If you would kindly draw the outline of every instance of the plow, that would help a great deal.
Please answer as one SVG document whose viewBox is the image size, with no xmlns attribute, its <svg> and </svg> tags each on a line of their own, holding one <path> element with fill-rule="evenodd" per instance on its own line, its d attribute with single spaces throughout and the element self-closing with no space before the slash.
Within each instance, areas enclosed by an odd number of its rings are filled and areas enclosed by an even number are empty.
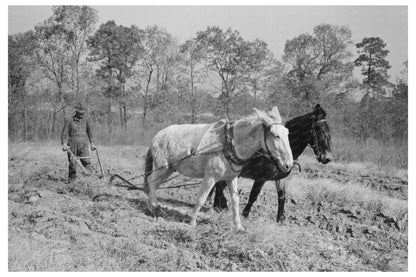
<svg viewBox="0 0 416 277">
<path fill-rule="evenodd" d="M 90 157 L 92 156 L 86 157 L 79 157 L 75 156 L 73 152 L 68 148 L 66 150 L 75 161 L 79 168 L 80 168 L 84 175 L 89 176 L 96 176 L 100 178 L 101 179 L 105 177 L 104 169 L 103 168 L 97 148 L 92 152 L 95 152 L 96 153 L 96 157 Z M 94 173 L 87 170 L 83 165 L 81 161 L 81 159 L 95 159 L 97 160 L 99 165 L 100 171 L 99 173 Z"/>
<path fill-rule="evenodd" d="M 125 188 L 128 190 L 137 190 L 145 192 L 145 191 L 142 185 L 137 185 L 132 182 L 132 180 L 137 179 L 144 176 L 144 173 L 129 179 L 126 178 L 117 173 L 111 173 L 108 169 L 107 173 L 105 173 L 99 154 L 98 149 L 97 147 L 94 151 L 97 157 L 81 157 L 77 156 L 69 149 L 66 150 L 71 156 L 74 160 L 85 176 L 91 176 L 96 177 L 102 180 L 108 180 L 108 183 L 111 184 L 117 179 L 123 182 L 124 185 L 120 184 L 116 184 L 116 186 Z M 91 172 L 84 167 L 80 159 L 86 159 L 97 160 L 100 172 L 97 173 Z M 161 187 L 158 189 L 166 189 L 177 188 L 185 186 L 191 186 L 200 184 L 202 182 L 194 182 L 190 183 L 183 184 L 166 187 Z M 179 175 L 174 176 L 166 181 L 166 182 L 177 178 Z"/>
<path fill-rule="evenodd" d="M 89 176 L 93 176 L 103 180 L 103 179 L 108 180 L 108 183 L 111 184 L 117 179 L 125 184 L 115 184 L 116 186 L 125 188 L 128 190 L 137 190 L 145 192 L 143 185 L 137 185 L 131 181 L 139 178 L 144 177 L 145 173 L 136 176 L 128 179 L 124 177 L 117 173 L 112 173 L 108 170 L 106 174 L 104 170 L 101 161 L 97 147 L 93 152 L 96 152 L 96 157 L 79 157 L 75 156 L 71 150 L 67 149 L 68 152 L 75 161 L 78 166 L 82 171 L 84 175 Z M 96 159 L 99 166 L 100 172 L 98 173 L 94 173 L 87 170 L 82 164 L 81 159 Z M 200 185 L 203 181 L 196 181 L 198 182 L 193 182 L 182 184 L 163 187 L 160 187 L 161 190 L 166 189 L 180 188 L 180 187 Z M 293 166 L 297 166 L 300 174 L 302 171 L 301 165 L 296 161 L 295 161 Z M 173 176 L 164 182 L 170 181 L 180 176 L 180 174 Z M 190 155 L 194 155 L 195 153 Z"/>
</svg>

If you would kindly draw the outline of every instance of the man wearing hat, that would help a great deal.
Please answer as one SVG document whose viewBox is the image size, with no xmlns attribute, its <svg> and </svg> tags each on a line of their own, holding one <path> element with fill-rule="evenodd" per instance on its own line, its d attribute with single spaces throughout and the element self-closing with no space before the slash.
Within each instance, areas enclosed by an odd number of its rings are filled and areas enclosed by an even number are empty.
<svg viewBox="0 0 416 277">
<path fill-rule="evenodd" d="M 95 146 L 92 137 L 92 130 L 89 123 L 88 119 L 84 117 L 85 110 L 81 103 L 77 103 L 75 107 L 75 113 L 70 119 L 66 119 L 64 125 L 61 135 L 61 142 L 63 151 L 67 151 L 68 149 L 77 157 L 90 157 L 88 142 L 90 143 L 91 147 L 91 151 L 95 151 Z M 68 151 L 69 171 L 68 181 L 73 181 L 76 177 L 76 162 Z M 91 162 L 89 158 L 81 158 L 80 160 L 82 164 L 87 170 L 91 171 L 92 169 Z"/>
</svg>

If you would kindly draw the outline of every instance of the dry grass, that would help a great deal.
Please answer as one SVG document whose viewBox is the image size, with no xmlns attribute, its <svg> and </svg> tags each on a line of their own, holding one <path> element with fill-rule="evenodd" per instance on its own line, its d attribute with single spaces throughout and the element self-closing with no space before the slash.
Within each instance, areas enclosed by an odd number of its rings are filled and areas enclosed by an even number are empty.
<svg viewBox="0 0 416 277">
<path fill-rule="evenodd" d="M 389 143 L 382 143 L 370 138 L 364 143 L 357 142 L 354 138 L 347 137 L 340 135 L 332 134 L 333 152 L 334 161 L 344 165 L 357 163 L 362 164 L 371 164 L 380 171 L 393 169 L 394 171 L 403 170 L 407 170 L 408 164 L 408 147 L 407 142 L 401 143 L 387 142 Z M 152 137 L 160 130 L 173 123 L 158 123 L 150 121 L 145 133 L 140 132 L 141 127 L 137 120 L 129 123 L 128 128 L 124 129 L 120 127 L 114 127 L 111 136 L 108 132 L 107 128 L 103 126 L 95 129 L 96 137 L 99 143 L 107 145 L 131 145 L 148 147 Z M 215 122 L 215 117 L 209 121 Z"/>
<path fill-rule="evenodd" d="M 316 158 L 313 153 L 308 147 L 305 152 L 299 157 L 299 161 L 301 165 L 309 168 L 314 168 L 318 170 L 324 170 L 329 169 L 333 171 L 339 171 L 360 176 L 376 175 L 380 177 L 395 177 L 407 181 L 408 179 L 408 169 L 393 167 L 386 164 L 382 167 L 370 161 L 362 162 L 355 162 L 355 161 L 343 163 L 335 159 L 326 165 L 318 163 Z"/>
<path fill-rule="evenodd" d="M 376 165 L 380 170 L 399 169 L 403 169 L 407 170 L 408 164 L 408 147 L 407 143 L 397 144 L 392 142 L 383 144 L 374 140 L 370 139 L 365 143 L 357 143 L 354 139 L 337 136 L 332 137 L 334 156 L 334 161 L 344 164 L 353 163 L 370 163 Z"/>
<path fill-rule="evenodd" d="M 231 212 L 215 213 L 208 211 L 202 212 L 196 231 L 187 224 L 197 191 L 195 187 L 158 191 L 164 216 L 156 220 L 145 214 L 145 195 L 140 192 L 126 190 L 93 178 L 82 177 L 72 184 L 66 184 L 67 163 L 65 155 L 56 143 L 44 144 L 22 144 L 9 146 L 9 157 L 18 157 L 28 146 L 32 149 L 27 156 L 14 166 L 9 166 L 9 271 L 236 271 L 407 271 L 407 200 L 392 197 L 351 180 L 346 182 L 335 181 L 329 173 L 334 170 L 343 170 L 341 165 L 318 165 L 312 157 L 304 156 L 303 167 L 310 167 L 329 174 L 327 178 L 322 177 L 311 179 L 293 173 L 288 184 L 287 221 L 284 225 L 275 223 L 277 200 L 273 186 L 267 184 L 249 218 L 242 221 L 247 231 L 237 233 L 231 223 Z M 105 168 L 129 177 L 143 173 L 143 155 L 146 148 L 138 146 L 99 146 L 100 153 Z M 240 200 L 242 205 L 246 203 L 251 181 L 241 179 Z M 347 168 L 352 173 L 367 170 L 365 166 Z M 389 216 L 401 224 L 399 230 L 387 220 Z M 351 211 L 354 217 L 339 211 Z M 181 177 L 173 182 L 185 182 Z M 366 174 L 378 174 L 371 171 Z M 322 204 L 324 209 L 318 212 Z"/>
<path fill-rule="evenodd" d="M 365 210 L 375 214 L 382 213 L 402 220 L 407 214 L 408 210 L 408 204 L 406 200 L 397 199 L 385 196 L 381 193 L 360 185 L 354 182 L 341 183 L 330 179 L 322 178 L 311 180 L 300 177 L 292 178 L 288 191 L 298 199 L 305 199 L 314 203 L 325 202 L 331 204 L 335 204 L 342 207 L 347 207 L 359 210 Z"/>
</svg>

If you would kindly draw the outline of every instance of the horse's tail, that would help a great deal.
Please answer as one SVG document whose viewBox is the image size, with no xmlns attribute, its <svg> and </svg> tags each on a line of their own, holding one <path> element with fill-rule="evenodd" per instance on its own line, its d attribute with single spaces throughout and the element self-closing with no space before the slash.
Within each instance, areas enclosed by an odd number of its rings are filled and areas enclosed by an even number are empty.
<svg viewBox="0 0 416 277">
<path fill-rule="evenodd" d="M 152 173 L 153 169 L 153 156 L 150 148 L 149 148 L 146 154 L 145 161 L 145 171 L 143 187 L 144 187 L 144 191 L 147 193 L 149 192 L 149 188 L 148 179 L 149 175 Z"/>
</svg>

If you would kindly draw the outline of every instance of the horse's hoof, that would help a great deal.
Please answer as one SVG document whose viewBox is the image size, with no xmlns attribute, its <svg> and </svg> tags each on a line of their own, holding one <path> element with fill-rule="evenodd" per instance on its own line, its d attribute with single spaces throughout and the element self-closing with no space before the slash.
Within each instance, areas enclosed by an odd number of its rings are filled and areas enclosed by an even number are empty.
<svg viewBox="0 0 416 277">
<path fill-rule="evenodd" d="M 145 209 L 144 214 L 145 212 L 145 215 L 149 216 L 154 217 L 154 211 L 150 209 Z"/>
<path fill-rule="evenodd" d="M 227 204 L 223 204 L 225 205 L 221 205 L 219 208 L 222 210 L 228 210 L 228 208 L 229 208 Z"/>
<path fill-rule="evenodd" d="M 150 209 L 151 208 L 147 208 L 145 211 L 145 214 L 152 217 L 152 218 L 156 218 L 156 219 L 161 216 L 162 212 L 160 206 L 158 206 L 158 207 Z"/>
<path fill-rule="evenodd" d="M 237 232 L 244 232 L 245 230 L 245 228 L 241 225 L 237 225 L 236 228 Z"/>
<path fill-rule="evenodd" d="M 244 209 L 242 213 L 242 214 L 244 217 L 248 217 L 249 216 L 249 212 L 251 211 L 247 210 Z"/>
<path fill-rule="evenodd" d="M 228 206 L 226 201 L 215 201 L 214 204 L 214 209 L 218 212 L 225 210 L 228 210 Z"/>
<path fill-rule="evenodd" d="M 162 213 L 162 211 L 160 207 L 161 206 L 159 206 L 155 208 L 153 212 L 154 216 L 152 216 L 156 218 L 156 219 L 160 217 L 161 217 Z"/>
<path fill-rule="evenodd" d="M 220 212 L 228 210 L 228 206 L 224 205 L 226 206 L 214 206 L 214 211 L 219 213 Z"/>
<path fill-rule="evenodd" d="M 284 223 L 286 218 L 284 215 L 280 215 L 282 216 L 277 216 L 276 222 L 279 223 Z"/>
</svg>

